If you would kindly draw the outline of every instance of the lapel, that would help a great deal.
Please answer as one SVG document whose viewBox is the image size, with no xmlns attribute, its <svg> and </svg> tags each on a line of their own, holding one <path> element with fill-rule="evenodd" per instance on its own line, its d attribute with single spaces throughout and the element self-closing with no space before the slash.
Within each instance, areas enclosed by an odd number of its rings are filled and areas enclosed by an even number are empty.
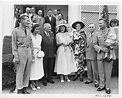
<svg viewBox="0 0 122 98">
<path fill-rule="evenodd" d="M 53 15 L 51 18 L 51 23 L 53 20 Z"/>
<path fill-rule="evenodd" d="M 48 21 L 51 22 L 52 20 L 52 16 L 50 21 L 50 18 L 47 16 Z"/>
<path fill-rule="evenodd" d="M 89 46 L 92 42 L 94 35 L 95 32 L 93 32 L 92 37 L 90 33 L 87 34 L 87 46 Z"/>
</svg>

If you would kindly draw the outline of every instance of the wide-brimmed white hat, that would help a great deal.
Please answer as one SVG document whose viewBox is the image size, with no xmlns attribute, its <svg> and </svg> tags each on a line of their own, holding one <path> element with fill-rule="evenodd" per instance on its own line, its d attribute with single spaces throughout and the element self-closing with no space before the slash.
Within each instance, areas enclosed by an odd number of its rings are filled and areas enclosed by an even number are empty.
<svg viewBox="0 0 122 98">
<path fill-rule="evenodd" d="M 59 28 L 61 26 L 66 26 L 64 27 L 68 28 L 68 24 L 65 24 L 63 23 L 56 26 L 56 28 Z"/>
</svg>

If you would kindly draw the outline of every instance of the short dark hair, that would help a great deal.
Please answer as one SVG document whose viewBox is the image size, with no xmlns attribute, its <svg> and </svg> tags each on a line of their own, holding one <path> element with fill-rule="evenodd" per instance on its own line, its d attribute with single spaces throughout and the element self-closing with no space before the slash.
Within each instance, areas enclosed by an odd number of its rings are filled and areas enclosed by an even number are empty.
<svg viewBox="0 0 122 98">
<path fill-rule="evenodd" d="M 57 14 L 60 15 L 61 14 L 63 20 L 64 18 L 62 13 Z"/>
<path fill-rule="evenodd" d="M 35 15 L 32 15 L 31 17 L 31 21 L 32 19 Z"/>
<path fill-rule="evenodd" d="M 117 23 L 117 26 L 119 26 L 119 20 L 117 19 L 111 19 L 110 24 L 108 24 L 112 27 L 111 23 Z"/>
<path fill-rule="evenodd" d="M 105 24 L 107 24 L 106 21 L 106 19 L 102 18 L 100 18 L 99 21 L 103 20 Z"/>
<path fill-rule="evenodd" d="M 20 15 L 19 22 L 22 22 L 20 21 L 25 19 L 25 17 L 26 17 L 30 18 L 29 17 L 28 15 Z"/>
<path fill-rule="evenodd" d="M 60 7 L 59 9 L 58 7 L 57 11 L 61 11 Z"/>
<path fill-rule="evenodd" d="M 52 11 L 52 9 L 48 9 L 47 12 L 50 11 Z"/>
<path fill-rule="evenodd" d="M 68 31 L 66 26 L 62 25 L 63 26 L 65 27 L 65 31 L 63 32 L 67 32 Z M 60 25 L 58 32 L 61 32 L 61 27 Z"/>
<path fill-rule="evenodd" d="M 32 28 L 31 32 L 33 33 L 34 32 L 36 27 L 39 27 L 39 24 L 37 23 L 33 25 Z"/>
</svg>

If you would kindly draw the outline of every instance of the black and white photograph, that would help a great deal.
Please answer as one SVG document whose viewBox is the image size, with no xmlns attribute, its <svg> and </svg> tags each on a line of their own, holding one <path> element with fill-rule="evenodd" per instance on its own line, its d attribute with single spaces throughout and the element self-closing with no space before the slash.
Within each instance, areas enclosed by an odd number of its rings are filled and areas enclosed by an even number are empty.
<svg viewBox="0 0 122 98">
<path fill-rule="evenodd" d="M 2 19 L 1 46 L 2 50 L 1 69 L 1 95 L 16 95 L 16 97 L 22 94 L 27 95 L 38 94 L 38 96 L 50 94 L 63 94 L 65 97 L 65 94 L 74 94 L 79 95 L 78 97 L 83 94 L 97 98 L 100 97 L 111 97 L 116 96 L 116 98 L 120 98 L 119 93 L 121 93 L 119 90 L 120 85 L 119 76 L 120 78 L 119 70 L 120 66 L 119 61 L 119 44 L 119 14 L 120 10 L 118 2 L 112 3 L 88 3 L 71 1 L 63 1 L 55 2 L 47 1 L 40 0 L 36 2 L 27 0 L 22 2 L 17 2 L 2 1 L 1 6 Z"/>
</svg>

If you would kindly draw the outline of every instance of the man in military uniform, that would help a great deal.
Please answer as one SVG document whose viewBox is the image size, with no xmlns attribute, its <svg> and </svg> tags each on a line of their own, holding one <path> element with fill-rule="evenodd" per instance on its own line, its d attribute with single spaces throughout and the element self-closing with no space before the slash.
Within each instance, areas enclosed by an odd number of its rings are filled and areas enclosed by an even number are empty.
<svg viewBox="0 0 122 98">
<path fill-rule="evenodd" d="M 111 72 L 112 72 L 113 60 L 108 61 L 105 59 L 104 58 L 105 53 L 108 52 L 108 49 L 106 48 L 105 41 L 109 32 L 108 27 L 107 29 L 106 23 L 104 19 L 99 19 L 99 25 L 100 29 L 95 35 L 95 39 L 94 37 L 93 43 L 94 47 L 97 52 L 97 57 L 98 69 L 100 81 L 99 86 L 97 89 L 97 91 L 101 91 L 105 89 L 106 89 L 106 93 L 109 94 L 111 93 L 110 86 Z"/>
<path fill-rule="evenodd" d="M 14 57 L 14 59 L 16 66 L 16 85 L 17 93 L 20 94 L 29 94 L 29 92 L 25 89 L 27 88 L 29 83 L 30 71 L 32 59 L 32 41 L 30 35 L 31 33 L 29 29 L 28 28 L 29 22 L 30 24 L 29 17 L 26 15 L 21 15 L 20 18 L 20 23 L 19 27 L 15 28 L 12 33 L 12 49 Z"/>
</svg>

